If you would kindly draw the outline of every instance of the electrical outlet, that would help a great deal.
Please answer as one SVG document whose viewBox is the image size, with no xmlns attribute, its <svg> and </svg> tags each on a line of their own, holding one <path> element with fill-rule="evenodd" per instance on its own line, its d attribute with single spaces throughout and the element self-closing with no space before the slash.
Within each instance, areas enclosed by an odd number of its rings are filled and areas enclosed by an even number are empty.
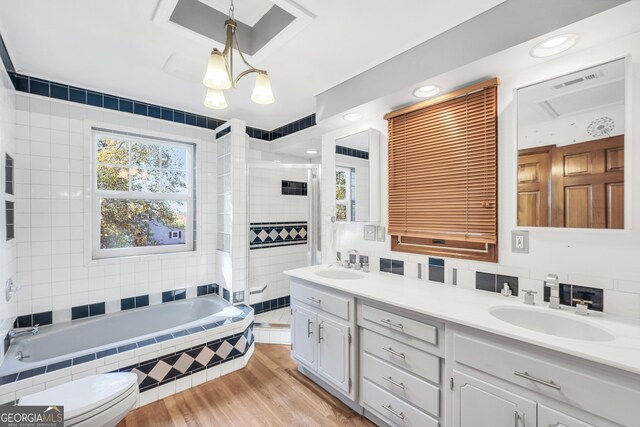
<svg viewBox="0 0 640 427">
<path fill-rule="evenodd" d="M 376 231 L 377 237 L 377 241 L 382 242 L 384 242 L 386 239 L 386 228 L 383 226 L 377 226 Z"/>
<path fill-rule="evenodd" d="M 514 230 L 512 233 L 512 253 L 518 253 L 529 254 L 529 232 L 527 231 Z"/>
</svg>

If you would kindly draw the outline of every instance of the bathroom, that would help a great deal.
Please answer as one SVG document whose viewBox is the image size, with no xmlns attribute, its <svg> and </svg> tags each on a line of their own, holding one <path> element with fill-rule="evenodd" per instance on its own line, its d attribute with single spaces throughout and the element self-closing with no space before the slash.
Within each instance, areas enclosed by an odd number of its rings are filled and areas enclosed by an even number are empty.
<svg viewBox="0 0 640 427">
<path fill-rule="evenodd" d="M 26 418 L 36 413 L 58 426 L 303 425 L 506 427 L 563 426 L 640 427 L 640 190 L 635 172 L 640 166 L 637 105 L 640 101 L 640 2 L 636 0 L 497 0 L 434 2 L 238 0 L 26 1 L 0 4 L 0 157 L 3 163 L 0 220 L 0 337 L 0 424 L 37 425 Z"/>
</svg>

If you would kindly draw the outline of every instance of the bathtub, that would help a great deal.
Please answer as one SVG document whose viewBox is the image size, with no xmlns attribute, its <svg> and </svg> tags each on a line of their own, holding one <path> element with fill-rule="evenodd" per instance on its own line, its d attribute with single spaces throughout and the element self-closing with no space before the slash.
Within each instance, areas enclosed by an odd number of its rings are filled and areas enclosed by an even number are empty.
<svg viewBox="0 0 640 427">
<path fill-rule="evenodd" d="M 215 294 L 193 299 L 182 300 L 85 319 L 77 320 L 41 327 L 38 334 L 19 337 L 14 339 L 5 356 L 5 360 L 0 367 L 0 377 L 26 371 L 35 372 L 40 368 L 68 363 L 72 365 L 153 344 L 227 324 L 246 316 L 250 309 L 245 306 L 237 308 Z M 21 360 L 17 359 L 18 351 L 25 357 Z"/>
</svg>

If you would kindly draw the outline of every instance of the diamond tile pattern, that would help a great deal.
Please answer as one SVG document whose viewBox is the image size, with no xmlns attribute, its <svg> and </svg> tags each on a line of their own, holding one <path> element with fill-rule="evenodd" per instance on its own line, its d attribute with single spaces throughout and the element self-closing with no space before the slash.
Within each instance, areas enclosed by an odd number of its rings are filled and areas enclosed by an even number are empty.
<svg viewBox="0 0 640 427">
<path fill-rule="evenodd" d="M 145 391 L 174 380 L 231 360 L 244 355 L 246 351 L 254 342 L 253 325 L 252 323 L 244 332 L 207 343 L 156 359 L 121 369 L 117 372 L 132 372 L 138 376 L 138 383 L 140 391 Z"/>
<path fill-rule="evenodd" d="M 301 245 L 307 243 L 307 222 L 274 222 L 270 223 L 251 223 L 249 233 L 250 249 L 259 249 L 273 247 L 293 245 Z"/>
</svg>

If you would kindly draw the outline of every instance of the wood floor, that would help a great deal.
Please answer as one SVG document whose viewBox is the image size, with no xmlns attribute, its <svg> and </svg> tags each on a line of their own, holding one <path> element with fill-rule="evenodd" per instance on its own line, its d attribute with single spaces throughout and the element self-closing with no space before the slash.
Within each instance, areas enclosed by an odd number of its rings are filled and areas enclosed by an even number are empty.
<svg viewBox="0 0 640 427">
<path fill-rule="evenodd" d="M 290 359 L 290 346 L 278 345 L 256 344 L 255 352 L 248 365 L 243 369 L 132 411 L 117 427 L 146 426 L 205 426 L 209 427 L 258 426 L 375 426 L 371 422 L 360 416 L 297 371 L 296 364 Z"/>
</svg>

